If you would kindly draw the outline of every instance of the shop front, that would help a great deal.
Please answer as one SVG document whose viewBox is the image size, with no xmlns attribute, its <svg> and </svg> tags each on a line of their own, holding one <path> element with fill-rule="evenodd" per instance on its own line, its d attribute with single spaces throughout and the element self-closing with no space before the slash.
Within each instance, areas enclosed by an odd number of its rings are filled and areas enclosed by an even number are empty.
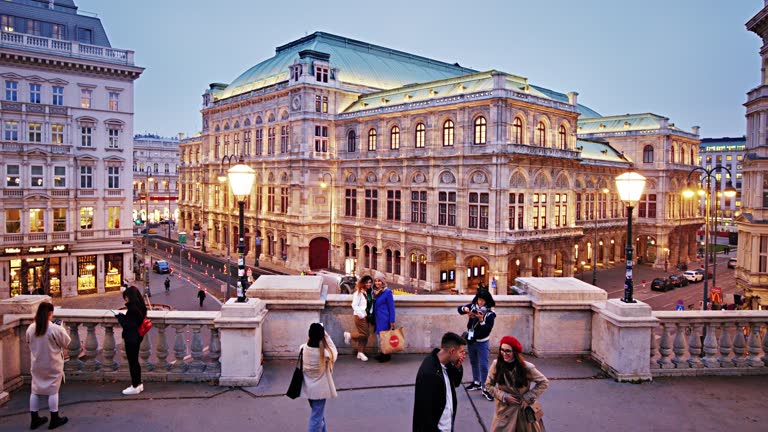
<svg viewBox="0 0 768 432">
<path fill-rule="evenodd" d="M 106 271 L 105 280 L 105 291 L 119 291 L 122 284 L 123 272 L 123 254 L 104 254 Z"/>
<path fill-rule="evenodd" d="M 1 251 L 2 255 L 9 256 L 10 260 L 6 262 L 9 277 L 9 296 L 13 297 L 23 294 L 42 294 L 54 297 L 61 297 L 61 287 L 62 257 L 43 256 L 47 253 L 59 253 L 67 250 L 66 244 L 52 247 L 36 246 L 21 248 L 17 247 L 5 248 Z"/>
<path fill-rule="evenodd" d="M 97 292 L 96 279 L 96 270 L 97 256 L 93 255 L 77 256 L 77 295 L 92 294 Z"/>
</svg>

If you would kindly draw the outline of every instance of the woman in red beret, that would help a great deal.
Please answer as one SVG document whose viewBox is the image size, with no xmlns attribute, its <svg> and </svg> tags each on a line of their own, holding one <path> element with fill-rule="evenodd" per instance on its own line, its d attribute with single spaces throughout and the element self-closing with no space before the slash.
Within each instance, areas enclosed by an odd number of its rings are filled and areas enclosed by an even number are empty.
<svg viewBox="0 0 768 432">
<path fill-rule="evenodd" d="M 533 364 L 525 361 L 522 355 L 522 345 L 514 336 L 506 336 L 501 339 L 498 357 L 491 366 L 485 384 L 486 391 L 492 395 L 495 401 L 495 413 L 491 427 L 491 431 L 508 432 L 545 431 L 542 418 L 529 418 L 525 413 L 525 408 L 533 405 L 546 389 L 549 382 L 547 378 L 537 370 Z"/>
</svg>

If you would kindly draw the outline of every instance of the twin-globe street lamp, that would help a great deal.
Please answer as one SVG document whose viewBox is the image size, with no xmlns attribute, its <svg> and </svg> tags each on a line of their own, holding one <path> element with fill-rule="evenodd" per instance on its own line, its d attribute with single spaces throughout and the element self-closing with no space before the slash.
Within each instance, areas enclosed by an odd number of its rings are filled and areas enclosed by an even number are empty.
<svg viewBox="0 0 768 432">
<path fill-rule="evenodd" d="M 627 234 L 626 257 L 626 276 L 624 290 L 624 298 L 621 300 L 626 303 L 635 303 L 633 296 L 633 281 L 632 277 L 633 263 L 632 230 L 632 217 L 634 207 L 642 196 L 646 180 L 645 177 L 633 171 L 619 175 L 616 179 L 616 185 L 620 198 L 627 207 Z"/>
<path fill-rule="evenodd" d="M 712 253 L 716 258 L 716 251 L 710 251 L 710 219 L 711 201 L 712 179 L 715 178 L 714 173 L 718 171 L 725 171 L 732 177 L 730 170 L 724 166 L 716 166 L 710 169 L 706 169 L 702 167 L 696 167 L 691 170 L 688 175 L 688 184 L 686 188 L 683 192 L 683 197 L 688 198 L 693 197 L 695 193 L 690 180 L 693 173 L 698 171 L 702 171 L 702 176 L 699 181 L 704 183 L 704 189 L 699 189 L 697 192 L 705 197 L 705 233 L 704 256 L 705 262 L 704 273 L 703 296 L 703 310 L 707 310 L 708 299 L 709 295 L 708 283 L 709 279 L 709 254 Z M 725 189 L 722 194 L 729 198 L 735 197 L 737 192 L 729 180 Z M 714 263 L 716 270 L 716 259 Z M 714 230 L 717 231 L 716 225 Z M 715 244 L 717 240 L 715 236 Z"/>
<path fill-rule="evenodd" d="M 228 170 L 227 175 L 233 195 L 238 199 L 239 213 L 238 274 L 239 279 L 237 285 L 237 302 L 246 302 L 245 294 L 247 283 L 247 279 L 245 271 L 244 212 L 244 203 L 250 194 L 255 178 L 256 171 L 246 165 L 241 157 L 237 164 Z"/>
</svg>

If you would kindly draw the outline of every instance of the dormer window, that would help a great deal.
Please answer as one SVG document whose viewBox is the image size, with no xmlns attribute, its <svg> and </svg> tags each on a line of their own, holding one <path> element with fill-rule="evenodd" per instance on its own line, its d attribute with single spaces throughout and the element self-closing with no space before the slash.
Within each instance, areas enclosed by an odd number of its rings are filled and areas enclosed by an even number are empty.
<svg viewBox="0 0 768 432">
<path fill-rule="evenodd" d="M 292 75 L 292 76 L 291 80 L 298 81 L 301 75 L 302 71 L 302 66 L 300 65 L 296 65 L 294 66 L 293 66 L 291 71 Z"/>
<path fill-rule="evenodd" d="M 316 65 L 315 70 L 316 81 L 326 83 L 328 82 L 329 72 L 329 68 L 327 67 L 321 66 L 317 66 Z"/>
</svg>

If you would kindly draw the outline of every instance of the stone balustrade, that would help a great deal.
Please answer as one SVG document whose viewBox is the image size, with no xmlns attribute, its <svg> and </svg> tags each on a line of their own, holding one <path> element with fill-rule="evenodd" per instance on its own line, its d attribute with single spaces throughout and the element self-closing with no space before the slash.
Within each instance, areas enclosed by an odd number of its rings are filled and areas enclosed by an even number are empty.
<svg viewBox="0 0 768 432">
<path fill-rule="evenodd" d="M 660 324 L 651 335 L 650 368 L 653 376 L 683 375 L 725 375 L 768 374 L 768 311 L 684 311 L 668 312 L 653 312 Z"/>
</svg>

